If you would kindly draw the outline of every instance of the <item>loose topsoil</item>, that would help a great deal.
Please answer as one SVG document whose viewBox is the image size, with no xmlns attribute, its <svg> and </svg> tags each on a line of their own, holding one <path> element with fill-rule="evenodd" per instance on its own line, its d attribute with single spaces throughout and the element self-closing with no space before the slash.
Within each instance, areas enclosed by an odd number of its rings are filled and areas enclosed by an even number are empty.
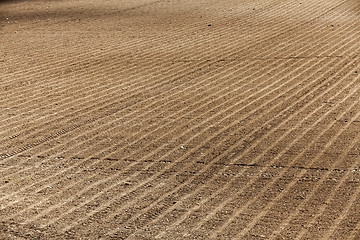
<svg viewBox="0 0 360 240">
<path fill-rule="evenodd" d="M 0 239 L 360 239 L 360 2 L 353 0 L 243 0 L 102 0 L 52 0 L 0 1 Z"/>
</svg>

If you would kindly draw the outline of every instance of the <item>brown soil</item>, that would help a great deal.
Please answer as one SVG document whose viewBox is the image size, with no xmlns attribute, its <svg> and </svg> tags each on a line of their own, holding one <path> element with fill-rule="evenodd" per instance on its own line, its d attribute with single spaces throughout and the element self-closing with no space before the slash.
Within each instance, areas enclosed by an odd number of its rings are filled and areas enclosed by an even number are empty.
<svg viewBox="0 0 360 240">
<path fill-rule="evenodd" d="M 29 1 L 0 1 L 0 239 L 328 239 L 360 239 L 360 2 L 355 0 L 311 0 L 305 1 L 255 0 L 187 0 L 77 0 Z"/>
</svg>

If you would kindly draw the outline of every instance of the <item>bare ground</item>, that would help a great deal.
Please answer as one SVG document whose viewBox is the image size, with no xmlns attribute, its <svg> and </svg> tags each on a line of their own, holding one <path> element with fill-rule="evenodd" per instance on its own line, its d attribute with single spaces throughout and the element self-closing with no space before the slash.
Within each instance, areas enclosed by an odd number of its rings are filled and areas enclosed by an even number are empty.
<svg viewBox="0 0 360 240">
<path fill-rule="evenodd" d="M 0 239 L 356 239 L 360 238 L 360 2 L 353 0 L 266 1 L 208 0 L 103 0 L 0 1 Z"/>
</svg>

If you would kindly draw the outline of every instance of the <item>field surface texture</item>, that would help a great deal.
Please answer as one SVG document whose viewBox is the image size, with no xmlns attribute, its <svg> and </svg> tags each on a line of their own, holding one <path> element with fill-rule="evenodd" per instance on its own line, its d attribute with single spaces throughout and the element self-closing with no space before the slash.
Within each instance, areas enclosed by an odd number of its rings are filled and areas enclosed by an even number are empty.
<svg viewBox="0 0 360 240">
<path fill-rule="evenodd" d="M 360 0 L 82 0 L 28 0 L 24 1 L 0 1 L 0 239 L 309 239 L 360 239 Z"/>
</svg>

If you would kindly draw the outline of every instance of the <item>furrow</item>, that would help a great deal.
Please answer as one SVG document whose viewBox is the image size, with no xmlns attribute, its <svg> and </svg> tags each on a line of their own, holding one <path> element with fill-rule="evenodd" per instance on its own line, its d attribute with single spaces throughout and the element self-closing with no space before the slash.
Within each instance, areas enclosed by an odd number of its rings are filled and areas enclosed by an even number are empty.
<svg viewBox="0 0 360 240">
<path fill-rule="evenodd" d="M 273 204 L 281 199 L 285 194 L 289 192 L 292 187 L 297 183 L 294 181 L 288 184 L 287 184 L 285 189 L 281 193 L 277 195 L 275 199 L 272 199 L 264 209 L 264 210 L 257 215 L 236 237 L 241 237 L 245 235 L 256 223 L 266 212 Z M 304 149 L 301 153 L 296 156 L 290 165 L 296 164 L 297 159 L 301 157 L 310 146 L 323 135 L 327 131 L 334 126 L 335 122 L 332 123 L 322 130 L 320 134 L 307 145 L 308 147 Z M 241 208 L 236 211 L 236 213 L 232 215 L 230 219 L 226 221 L 222 228 L 217 231 L 213 236 L 222 232 L 231 221 L 242 211 L 257 200 L 257 198 L 253 198 L 252 200 L 248 202 Z M 260 191 L 257 197 L 259 197 L 268 189 L 282 176 L 283 176 L 284 172 L 280 174 L 275 178 Z M 330 144 L 337 140 L 340 134 L 344 132 L 347 128 L 344 128 L 331 138 L 331 141 L 328 142 L 324 148 L 324 151 L 329 148 Z M 311 159 L 309 164 L 313 163 L 320 157 L 322 153 L 316 155 L 313 159 Z M 302 176 L 306 173 L 306 169 L 297 174 L 297 178 Z M 354 103 L 349 106 L 349 109 L 353 109 L 357 105 Z M 344 116 L 346 112 L 343 112 L 340 116 Z M 323 117 L 319 119 L 319 123 L 320 121 L 325 118 Z M 345 125 L 349 128 L 349 123 Z"/>
</svg>

